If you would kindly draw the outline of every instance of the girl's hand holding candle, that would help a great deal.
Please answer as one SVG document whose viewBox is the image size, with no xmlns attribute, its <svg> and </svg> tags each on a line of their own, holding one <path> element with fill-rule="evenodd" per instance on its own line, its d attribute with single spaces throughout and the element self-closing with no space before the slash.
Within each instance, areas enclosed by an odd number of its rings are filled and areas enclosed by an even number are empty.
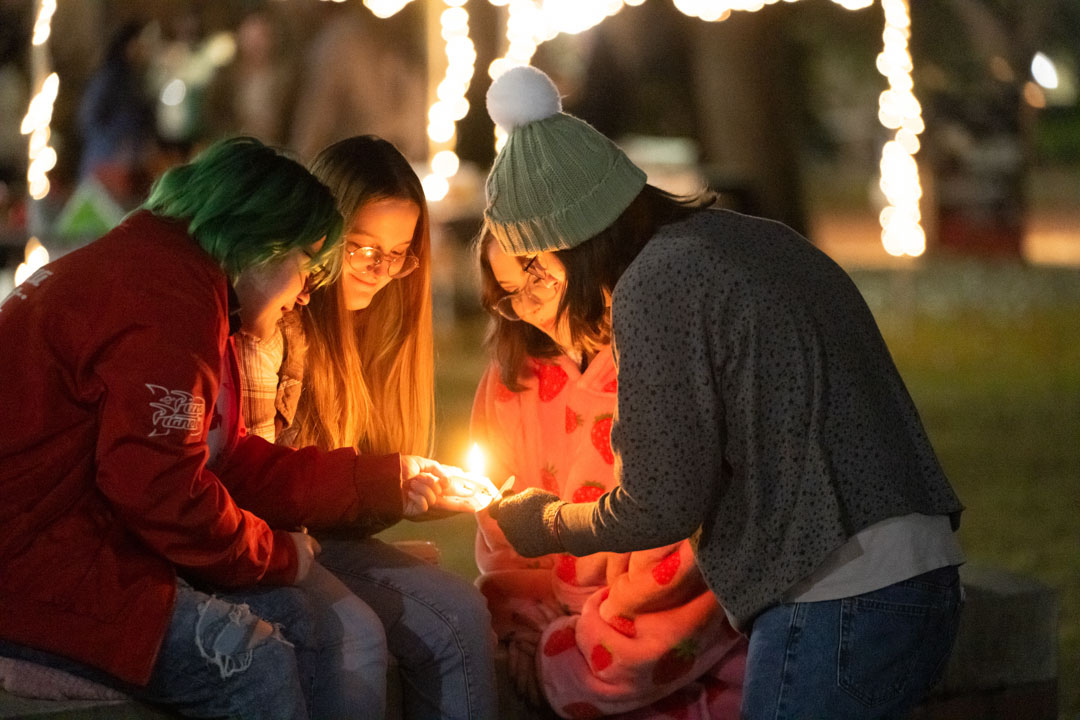
<svg viewBox="0 0 1080 720">
<path fill-rule="evenodd" d="M 498 491 L 485 473 L 485 454 L 478 444 L 473 444 L 466 458 L 468 471 L 452 468 L 452 475 L 447 492 L 447 501 L 457 503 L 462 511 L 478 512 L 488 506 L 498 495 Z"/>
<path fill-rule="evenodd" d="M 470 460 L 471 472 L 418 456 L 402 455 L 403 485 L 407 489 L 404 516 L 413 517 L 433 511 L 475 512 L 486 507 L 499 495 L 499 491 L 483 473 L 482 452 L 475 446 Z"/>
<path fill-rule="evenodd" d="M 489 478 L 483 475 L 446 466 L 450 475 L 448 484 L 440 501 L 446 509 L 456 509 L 462 511 L 476 512 L 488 506 L 500 493 Z"/>
<path fill-rule="evenodd" d="M 447 469 L 436 461 L 419 456 L 401 455 L 403 487 L 406 491 L 406 497 L 403 515 L 407 517 L 414 517 L 423 514 L 436 507 L 446 485 L 449 481 Z"/>
</svg>

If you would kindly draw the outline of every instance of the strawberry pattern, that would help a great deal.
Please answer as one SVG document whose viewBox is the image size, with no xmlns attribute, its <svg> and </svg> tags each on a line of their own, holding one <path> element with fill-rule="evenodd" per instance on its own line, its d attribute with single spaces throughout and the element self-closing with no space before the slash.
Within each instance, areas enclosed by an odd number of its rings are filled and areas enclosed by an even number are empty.
<svg viewBox="0 0 1080 720">
<path fill-rule="evenodd" d="M 541 486 L 546 490 L 553 493 L 558 494 L 559 488 L 557 477 L 557 471 L 554 466 L 550 464 L 546 464 L 540 472 Z"/>
<path fill-rule="evenodd" d="M 575 490 L 571 497 L 571 502 L 578 503 L 594 502 L 607 491 L 603 484 L 591 481 L 585 483 Z"/>
<path fill-rule="evenodd" d="M 523 618 L 535 617 L 540 604 L 563 614 L 545 627 L 537 652 L 537 665 L 548 704 L 562 717 L 612 717 L 651 720 L 669 717 L 676 706 L 691 720 L 737 716 L 745 642 L 731 629 L 711 593 L 704 586 L 687 542 L 636 553 L 602 553 L 581 557 L 562 553 L 526 561 L 509 547 L 494 521 L 480 512 L 476 560 L 481 572 L 478 584 L 488 599 L 496 632 L 503 638 L 528 625 Z M 473 438 L 488 450 L 490 475 L 497 484 L 513 473 L 517 478 L 516 488 L 539 486 L 573 503 L 593 503 L 615 486 L 610 432 L 618 387 L 611 354 L 603 352 L 583 373 L 565 357 L 536 362 L 523 390 L 507 402 L 500 400 L 496 371 L 489 370 L 477 394 L 473 420 Z M 684 669 L 688 656 L 670 651 L 688 636 L 700 642 L 688 669 Z M 704 679 L 712 678 L 713 697 L 706 697 Z M 727 672 L 724 682 L 715 678 L 719 671 Z M 657 702 L 668 701 L 666 712 Z"/>
<path fill-rule="evenodd" d="M 680 555 L 678 551 L 673 551 L 652 569 L 652 574 L 658 585 L 667 585 L 672 581 L 679 568 L 680 562 Z"/>
<path fill-rule="evenodd" d="M 616 615 L 609 620 L 609 624 L 618 632 L 624 636 L 632 638 L 636 636 L 636 628 L 633 619 L 623 615 Z"/>
<path fill-rule="evenodd" d="M 614 457 L 610 441 L 610 437 L 613 420 L 611 412 L 596 416 L 590 435 L 590 439 L 593 446 L 600 455 L 604 462 L 610 465 L 614 463 Z"/>
<path fill-rule="evenodd" d="M 545 363 L 535 363 L 534 370 L 539 382 L 538 391 L 539 399 L 543 402 L 549 402 L 555 399 L 568 382 L 569 376 L 565 369 L 557 365 Z"/>
<path fill-rule="evenodd" d="M 567 554 L 559 555 L 555 570 L 555 574 L 559 580 L 569 585 L 578 585 L 577 578 L 576 557 Z"/>
<path fill-rule="evenodd" d="M 610 650 L 604 644 L 596 644 L 593 648 L 590 654 L 590 659 L 593 671 L 599 673 L 605 670 L 612 664 L 613 658 Z"/>
<path fill-rule="evenodd" d="M 543 646 L 543 651 L 544 655 L 549 657 L 557 655 L 570 649 L 575 647 L 575 639 L 574 628 L 568 626 L 560 629 L 548 635 L 548 637 Z"/>
<path fill-rule="evenodd" d="M 692 670 L 699 652 L 696 641 L 690 637 L 683 640 L 665 652 L 657 661 L 652 673 L 652 680 L 657 685 L 663 685 L 671 682 L 687 674 Z"/>
<path fill-rule="evenodd" d="M 566 408 L 565 430 L 568 435 L 573 432 L 584 423 L 581 415 L 573 410 L 568 404 Z"/>
</svg>

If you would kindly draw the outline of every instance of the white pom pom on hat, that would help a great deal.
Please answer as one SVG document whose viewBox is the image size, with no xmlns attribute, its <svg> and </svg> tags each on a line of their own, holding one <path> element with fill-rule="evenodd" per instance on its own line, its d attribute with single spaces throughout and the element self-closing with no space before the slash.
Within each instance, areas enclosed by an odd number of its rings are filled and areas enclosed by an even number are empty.
<svg viewBox="0 0 1080 720">
<path fill-rule="evenodd" d="M 517 66 L 506 71 L 491 84 L 486 96 L 486 104 L 489 115 L 496 125 L 508 132 L 538 120 L 544 119 L 562 111 L 561 99 L 558 90 L 552 80 L 543 71 L 531 66 Z"/>
<path fill-rule="evenodd" d="M 559 93 L 551 79 L 541 71 L 528 65 L 508 69 L 493 82 L 486 96 L 489 115 L 509 136 L 497 156 L 486 181 L 485 229 L 492 234 L 505 253 L 519 255 L 575 247 L 611 225 L 642 190 L 647 177 L 616 144 L 582 120 L 562 111 Z"/>
</svg>

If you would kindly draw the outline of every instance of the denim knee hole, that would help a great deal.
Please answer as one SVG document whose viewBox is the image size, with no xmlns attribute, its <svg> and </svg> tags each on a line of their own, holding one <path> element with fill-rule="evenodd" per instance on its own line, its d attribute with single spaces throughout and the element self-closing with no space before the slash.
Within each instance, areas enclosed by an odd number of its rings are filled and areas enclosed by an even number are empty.
<svg viewBox="0 0 1080 720">
<path fill-rule="evenodd" d="M 249 606 L 245 604 L 231 604 L 212 596 L 198 605 L 195 632 L 195 643 L 202 657 L 218 668 L 221 678 L 225 679 L 250 668 L 254 648 L 266 642 L 278 642 L 292 648 L 292 644 L 281 635 L 281 626 L 276 623 L 268 623 L 272 629 L 271 633 L 259 642 L 251 643 L 252 635 L 261 619 L 251 613 Z"/>
</svg>

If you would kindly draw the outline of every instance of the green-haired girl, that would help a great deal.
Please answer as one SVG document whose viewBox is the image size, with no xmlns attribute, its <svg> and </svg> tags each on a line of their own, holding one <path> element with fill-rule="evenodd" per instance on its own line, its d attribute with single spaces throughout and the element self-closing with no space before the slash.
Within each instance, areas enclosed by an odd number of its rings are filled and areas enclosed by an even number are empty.
<svg viewBox="0 0 1080 720">
<path fill-rule="evenodd" d="M 0 305 L 0 380 L 5 388 L 0 439 L 0 654 L 62 669 L 195 717 L 285 718 L 364 716 L 367 708 L 344 706 L 341 688 L 354 678 L 339 667 L 342 634 L 325 625 L 329 616 L 301 589 L 314 571 L 318 544 L 301 529 L 339 526 L 419 512 L 435 501 L 441 466 L 418 457 L 277 447 L 242 431 L 238 367 L 231 336 L 243 324 L 258 333 L 273 327 L 284 312 L 307 301 L 310 289 L 340 272 L 342 221 L 330 192 L 300 165 L 253 139 L 240 138 L 219 142 L 159 179 L 145 205 L 104 237 L 38 270 Z M 362 660 L 382 669 L 367 680 L 385 681 L 385 647 L 357 647 Z"/>
</svg>

